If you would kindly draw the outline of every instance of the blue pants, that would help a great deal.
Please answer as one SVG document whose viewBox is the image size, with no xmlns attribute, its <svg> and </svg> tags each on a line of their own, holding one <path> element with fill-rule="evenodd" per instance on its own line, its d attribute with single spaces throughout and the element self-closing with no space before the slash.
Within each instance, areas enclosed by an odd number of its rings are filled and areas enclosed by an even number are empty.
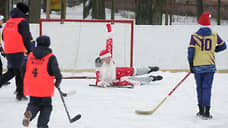
<svg viewBox="0 0 228 128">
<path fill-rule="evenodd" d="M 205 73 L 194 73 L 195 81 L 196 79 L 197 89 L 198 105 L 203 106 L 209 106 L 210 108 L 211 94 L 211 90 L 214 76 L 214 72 L 207 72 Z"/>
<path fill-rule="evenodd" d="M 30 100 L 28 105 L 26 111 L 30 111 L 32 114 L 32 116 L 30 120 L 33 120 L 36 116 L 38 112 L 40 112 L 39 115 L 38 119 L 38 123 L 37 126 L 43 128 L 48 128 L 48 124 L 50 116 L 52 109 L 52 101 L 51 97 L 34 97 L 30 96 Z"/>
</svg>

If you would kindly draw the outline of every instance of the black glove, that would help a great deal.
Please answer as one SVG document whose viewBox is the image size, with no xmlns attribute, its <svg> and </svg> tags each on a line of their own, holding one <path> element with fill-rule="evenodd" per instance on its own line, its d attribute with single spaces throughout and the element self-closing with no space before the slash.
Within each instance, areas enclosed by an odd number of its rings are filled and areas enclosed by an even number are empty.
<svg viewBox="0 0 228 128">
<path fill-rule="evenodd" d="M 193 73 L 193 63 L 191 63 L 189 64 L 190 68 L 190 72 Z"/>
<path fill-rule="evenodd" d="M 5 57 L 6 55 L 2 47 L 0 47 L 0 51 L 2 56 Z"/>
<path fill-rule="evenodd" d="M 56 79 L 55 83 L 55 87 L 58 88 L 60 87 L 61 79 Z"/>
<path fill-rule="evenodd" d="M 97 57 L 95 60 L 95 66 L 97 67 L 101 67 L 102 65 L 100 57 Z"/>
</svg>

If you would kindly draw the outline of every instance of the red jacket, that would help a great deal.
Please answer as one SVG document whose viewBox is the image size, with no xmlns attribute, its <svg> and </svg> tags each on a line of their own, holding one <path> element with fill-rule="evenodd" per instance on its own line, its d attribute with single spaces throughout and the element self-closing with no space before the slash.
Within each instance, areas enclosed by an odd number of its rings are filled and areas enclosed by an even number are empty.
<svg viewBox="0 0 228 128">
<path fill-rule="evenodd" d="M 50 53 L 40 59 L 38 59 L 35 57 L 34 57 L 33 53 L 30 53 L 28 57 L 24 79 L 24 95 L 27 95 L 37 97 L 50 97 L 54 95 L 54 76 L 50 76 L 48 73 L 47 68 L 48 62 L 50 57 L 54 55 L 53 53 Z"/>
<path fill-rule="evenodd" d="M 25 48 L 22 36 L 21 35 L 18 31 L 18 25 L 22 20 L 26 20 L 23 18 L 12 18 L 7 21 L 3 31 L 4 39 L 4 49 L 6 54 L 14 53 L 25 52 Z"/>
</svg>

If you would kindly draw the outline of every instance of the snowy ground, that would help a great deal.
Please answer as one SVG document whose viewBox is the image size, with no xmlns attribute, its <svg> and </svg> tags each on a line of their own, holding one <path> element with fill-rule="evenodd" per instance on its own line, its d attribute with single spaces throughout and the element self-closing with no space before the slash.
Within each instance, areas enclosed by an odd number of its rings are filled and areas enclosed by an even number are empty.
<svg viewBox="0 0 228 128">
<path fill-rule="evenodd" d="M 227 112 L 228 101 L 227 96 L 228 84 L 227 80 L 228 74 L 224 74 L 216 73 L 214 81 L 214 85 L 212 91 L 212 108 L 211 112 L 214 118 L 211 120 L 203 120 L 196 117 L 195 114 L 197 112 L 195 84 L 192 73 L 166 101 L 153 115 L 146 116 L 134 114 L 136 109 L 143 110 L 149 110 L 154 108 L 173 88 L 187 73 L 185 72 L 176 73 L 164 72 L 158 72 L 155 74 L 161 74 L 165 78 L 161 81 L 151 83 L 151 85 L 137 86 L 133 89 L 115 88 L 101 88 L 89 87 L 88 84 L 96 81 L 83 79 L 79 80 L 63 80 L 61 86 L 62 90 L 68 92 L 72 90 L 76 90 L 76 94 L 72 96 L 65 98 L 67 106 L 70 112 L 71 116 L 73 116 L 79 113 L 82 114 L 82 118 L 76 122 L 72 124 L 69 123 L 60 98 L 57 92 L 53 98 L 53 110 L 49 124 L 51 128 L 127 128 L 204 128 L 226 128 L 228 125 L 228 110 Z M 22 128 L 21 122 L 25 108 L 28 102 L 24 101 L 20 102 L 15 100 L 15 96 L 13 93 L 15 89 L 15 85 L 14 80 L 11 80 L 11 86 L 6 86 L 0 89 L 0 128 Z M 30 128 L 36 128 L 37 118 L 31 123 Z M 64 73 L 64 76 L 77 75 L 77 74 Z"/>
</svg>

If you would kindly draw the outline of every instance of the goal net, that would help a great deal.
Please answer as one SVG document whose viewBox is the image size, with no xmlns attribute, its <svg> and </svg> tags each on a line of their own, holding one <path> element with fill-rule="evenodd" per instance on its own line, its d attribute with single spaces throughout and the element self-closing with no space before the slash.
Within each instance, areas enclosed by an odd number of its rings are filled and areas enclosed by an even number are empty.
<svg viewBox="0 0 228 128">
<path fill-rule="evenodd" d="M 106 43 L 105 34 L 107 33 L 107 29 L 106 24 L 111 22 L 113 37 L 113 58 L 115 61 L 117 66 L 132 66 L 133 58 L 133 29 L 134 25 L 132 20 L 75 20 L 65 19 L 67 20 L 57 19 L 40 19 L 40 35 L 46 35 L 50 36 L 51 40 L 51 46 L 50 46 L 57 57 L 59 64 L 61 69 L 66 71 L 92 71 L 95 69 L 95 65 L 94 60 L 99 56 L 99 52 L 105 49 Z"/>
</svg>

